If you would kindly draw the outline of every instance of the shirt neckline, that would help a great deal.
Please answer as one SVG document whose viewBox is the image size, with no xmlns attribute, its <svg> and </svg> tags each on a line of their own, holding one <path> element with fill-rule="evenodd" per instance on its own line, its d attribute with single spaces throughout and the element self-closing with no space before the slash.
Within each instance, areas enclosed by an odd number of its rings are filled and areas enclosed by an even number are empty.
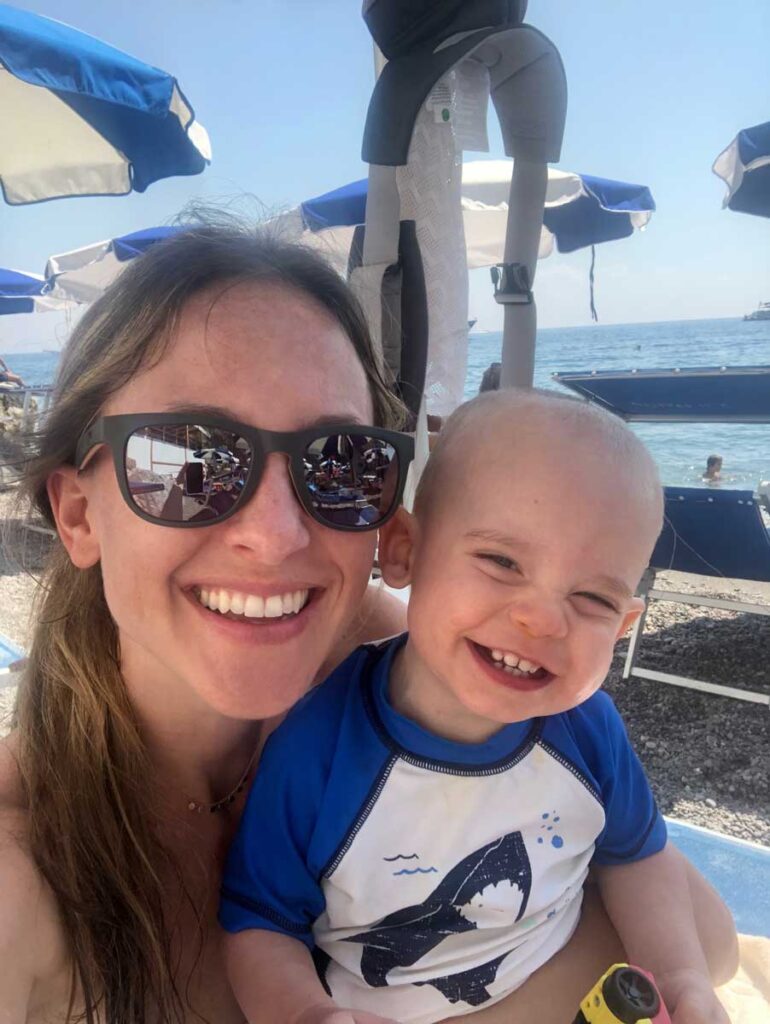
<svg viewBox="0 0 770 1024">
<path fill-rule="evenodd" d="M 448 766 L 484 768 L 499 767 L 501 762 L 511 760 L 530 739 L 537 720 L 530 719 L 506 725 L 482 743 L 463 743 L 436 735 L 394 709 L 388 695 L 389 680 L 395 654 L 406 644 L 408 634 L 404 633 L 390 643 L 384 655 L 378 660 L 371 675 L 371 695 L 374 709 L 382 727 L 394 744 L 403 751 L 422 761 L 429 761 Z"/>
</svg>

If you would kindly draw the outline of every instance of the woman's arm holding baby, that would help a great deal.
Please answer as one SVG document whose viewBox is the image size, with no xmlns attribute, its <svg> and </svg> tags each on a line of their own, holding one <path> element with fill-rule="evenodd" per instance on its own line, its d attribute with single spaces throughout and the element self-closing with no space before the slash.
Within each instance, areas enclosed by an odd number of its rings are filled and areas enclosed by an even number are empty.
<svg viewBox="0 0 770 1024">
<path fill-rule="evenodd" d="M 319 979 L 309 950 L 303 943 L 284 934 L 258 929 L 249 929 L 225 936 L 225 952 L 228 975 L 235 995 L 249 1024 L 395 1024 L 380 1017 L 364 1012 L 339 1008 L 324 990 Z"/>
<path fill-rule="evenodd" d="M 708 955 L 703 943 L 704 935 L 718 934 L 723 942 L 727 931 L 724 920 L 715 921 L 713 930 L 709 922 L 697 921 L 686 860 L 670 844 L 656 854 L 624 865 L 596 867 L 596 876 L 604 905 L 626 951 L 628 961 L 649 971 L 653 974 L 672 1017 L 673 1024 L 729 1024 L 729 1020 L 713 990 L 714 977 L 713 955 Z M 725 963 L 735 961 L 729 942 L 723 952 Z M 724 908 L 717 899 L 713 910 L 722 918 Z"/>
</svg>

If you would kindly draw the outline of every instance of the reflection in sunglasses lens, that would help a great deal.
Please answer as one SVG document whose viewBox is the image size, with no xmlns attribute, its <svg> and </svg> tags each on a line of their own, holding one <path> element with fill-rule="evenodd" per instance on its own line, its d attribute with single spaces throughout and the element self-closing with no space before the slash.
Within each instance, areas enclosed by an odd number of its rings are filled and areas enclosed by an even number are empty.
<svg viewBox="0 0 770 1024">
<path fill-rule="evenodd" d="M 393 502 L 398 478 L 398 462 L 396 450 L 388 442 L 362 434 L 334 434 L 314 440 L 306 449 L 304 456 L 305 483 L 316 515 L 330 526 L 352 528 L 374 526 L 388 513 Z"/>
<path fill-rule="evenodd" d="M 124 458 L 126 477 L 131 498 L 141 511 L 154 518 L 170 523 L 201 522 L 218 518 L 230 510 L 238 499 L 245 483 L 252 457 L 251 447 L 245 439 L 232 432 L 202 425 L 186 424 L 182 425 L 148 425 L 136 431 L 129 437 Z"/>
</svg>

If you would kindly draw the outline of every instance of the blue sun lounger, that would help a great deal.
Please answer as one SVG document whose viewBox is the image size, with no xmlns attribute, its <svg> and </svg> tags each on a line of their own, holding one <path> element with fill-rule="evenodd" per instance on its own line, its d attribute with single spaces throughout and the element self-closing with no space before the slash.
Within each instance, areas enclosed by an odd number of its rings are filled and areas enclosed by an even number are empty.
<svg viewBox="0 0 770 1024">
<path fill-rule="evenodd" d="M 25 657 L 25 652 L 10 640 L 0 633 L 0 689 L 6 686 L 14 685 L 18 682 L 18 678 L 15 678 L 11 675 L 9 666 Z"/>
<path fill-rule="evenodd" d="M 665 512 L 664 527 L 651 557 L 650 565 L 640 585 L 639 594 L 645 599 L 646 607 L 633 629 L 624 668 L 624 678 L 636 676 L 770 705 L 770 693 L 725 686 L 635 666 L 650 600 L 671 601 L 747 613 L 770 616 L 770 606 L 692 593 L 684 593 L 655 588 L 656 572 L 670 570 L 697 575 L 749 581 L 770 582 L 770 534 L 764 524 L 759 501 L 752 491 L 686 487 L 666 487 L 665 492 Z"/>
<path fill-rule="evenodd" d="M 635 625 L 630 641 L 623 675 L 644 678 L 764 704 L 770 707 L 770 693 L 725 686 L 635 666 L 650 599 L 770 616 L 770 605 L 755 604 L 702 594 L 678 592 L 655 588 L 656 573 L 665 570 L 732 580 L 770 582 L 770 537 L 761 513 L 761 498 L 751 491 L 713 487 L 665 487 L 665 522 L 638 593 L 645 599 L 645 611 Z M 752 366 L 658 370 L 597 371 L 553 374 L 554 379 L 583 397 L 631 422 L 693 422 L 770 423 L 770 366 Z"/>
</svg>

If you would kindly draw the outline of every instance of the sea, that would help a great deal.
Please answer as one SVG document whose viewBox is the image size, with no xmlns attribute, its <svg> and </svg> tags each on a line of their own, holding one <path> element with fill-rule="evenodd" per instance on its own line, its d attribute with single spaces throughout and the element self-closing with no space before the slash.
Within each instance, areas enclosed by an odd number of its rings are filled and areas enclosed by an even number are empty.
<svg viewBox="0 0 770 1024">
<path fill-rule="evenodd" d="M 758 365 L 770 364 L 770 322 L 754 322 L 735 319 L 721 319 L 540 329 L 537 338 L 535 385 L 563 390 L 550 377 L 555 372 L 615 369 Z M 722 483 L 727 486 L 755 488 L 760 481 L 770 480 L 770 424 L 636 424 L 632 427 L 650 448 L 658 464 L 664 484 L 698 486 L 709 454 L 723 455 Z M 483 372 L 492 361 L 500 360 L 502 337 L 500 332 L 478 333 L 471 331 L 465 397 L 476 395 Z M 60 356 L 57 352 L 3 354 L 6 363 L 30 385 L 52 384 Z"/>
</svg>

